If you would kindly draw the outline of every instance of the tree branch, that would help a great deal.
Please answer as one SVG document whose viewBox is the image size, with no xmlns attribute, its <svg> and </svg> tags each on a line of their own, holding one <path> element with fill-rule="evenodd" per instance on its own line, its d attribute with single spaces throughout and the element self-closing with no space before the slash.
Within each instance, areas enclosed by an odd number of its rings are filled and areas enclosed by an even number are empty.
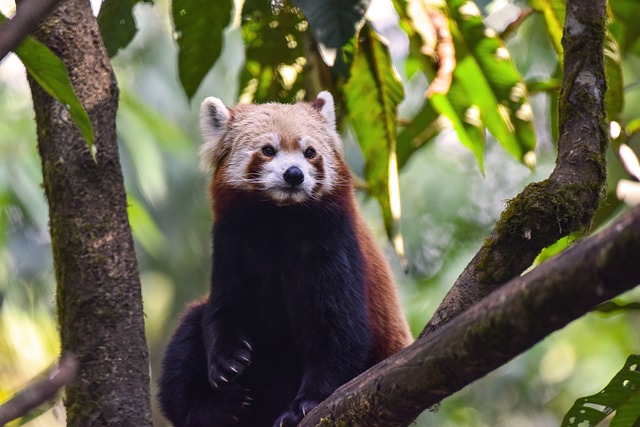
<svg viewBox="0 0 640 427">
<path fill-rule="evenodd" d="M 0 27 L 0 60 L 17 47 L 24 38 L 37 27 L 38 23 L 49 13 L 60 0 L 23 0 L 17 2 L 17 8 L 16 13 L 13 18 L 4 22 Z"/>
<path fill-rule="evenodd" d="M 594 214 L 599 205 L 606 183 L 606 165 L 605 154 L 608 142 L 605 120 L 604 100 L 606 89 L 603 53 L 606 0 L 567 0 L 563 45 L 565 53 L 565 73 L 559 101 L 560 134 L 556 167 L 547 180 L 529 185 L 520 194 L 510 201 L 491 234 L 455 283 L 420 336 L 429 334 L 529 267 L 541 250 L 567 235 L 577 231 L 586 231 L 590 226 Z"/>
<path fill-rule="evenodd" d="M 32 410 L 51 399 L 56 395 L 61 388 L 69 384 L 75 378 L 77 371 L 77 362 L 75 357 L 68 353 L 62 356 L 58 364 L 48 370 L 39 376 L 43 378 L 19 392 L 8 401 L 0 406 L 0 426 L 20 417 L 25 415 Z"/>
<path fill-rule="evenodd" d="M 364 425 L 374 427 L 386 426 L 391 427 L 406 426 L 424 410 L 502 365 L 551 333 L 591 310 L 599 304 L 637 285 L 640 281 L 640 264 L 632 254 L 640 253 L 640 207 L 636 207 L 607 229 L 577 244 L 523 276 L 517 277 L 473 307 L 433 333 L 379 364 L 340 388 L 304 418 L 300 426 Z"/>
</svg>

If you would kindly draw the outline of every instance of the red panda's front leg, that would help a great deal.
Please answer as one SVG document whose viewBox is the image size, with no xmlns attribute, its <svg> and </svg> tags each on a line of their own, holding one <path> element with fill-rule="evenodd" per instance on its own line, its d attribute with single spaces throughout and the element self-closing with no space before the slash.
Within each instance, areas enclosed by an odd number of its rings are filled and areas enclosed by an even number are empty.
<svg viewBox="0 0 640 427">
<path fill-rule="evenodd" d="M 346 245 L 341 248 L 332 248 L 332 255 L 308 270 L 308 280 L 298 288 L 290 290 L 287 303 L 295 341 L 303 358 L 303 368 L 301 384 L 294 400 L 274 423 L 274 427 L 295 427 L 304 416 L 340 386 L 364 371 L 373 364 L 374 356 L 373 336 L 368 316 L 361 257 L 356 245 Z"/>
<path fill-rule="evenodd" d="M 169 344 L 163 358 L 163 368 L 159 383 L 159 397 L 162 411 L 175 427 L 228 427 L 234 425 L 250 411 L 252 400 L 247 389 L 238 384 L 228 385 L 222 389 L 214 390 L 207 379 L 206 355 L 203 341 L 202 324 L 205 303 L 198 303 L 191 306 L 184 315 Z"/>
<path fill-rule="evenodd" d="M 233 316 L 229 314 L 229 310 L 221 307 L 214 301 L 209 301 L 206 306 L 202 321 L 203 340 L 207 359 L 208 378 L 211 385 L 215 389 L 219 389 L 233 383 L 245 370 L 251 363 L 252 346 L 248 337 L 232 323 Z"/>
</svg>

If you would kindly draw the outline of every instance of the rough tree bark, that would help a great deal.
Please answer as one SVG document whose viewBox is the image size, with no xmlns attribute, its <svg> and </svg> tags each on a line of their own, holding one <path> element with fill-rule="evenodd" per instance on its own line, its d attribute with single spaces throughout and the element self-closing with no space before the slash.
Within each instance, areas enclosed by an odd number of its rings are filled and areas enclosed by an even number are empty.
<svg viewBox="0 0 640 427">
<path fill-rule="evenodd" d="M 30 80 L 37 124 L 39 152 L 42 160 L 43 180 L 49 207 L 50 227 L 57 291 L 57 304 L 63 353 L 70 352 L 76 356 L 79 366 L 78 377 L 66 390 L 67 422 L 68 426 L 151 426 L 148 353 L 144 331 L 141 292 L 133 243 L 126 210 L 126 199 L 116 143 L 115 120 L 118 98 L 117 83 L 88 0 L 64 0 L 38 28 L 36 37 L 58 55 L 67 66 L 72 84 L 80 100 L 89 113 L 95 132 L 96 162 L 92 158 L 85 142 L 64 107 L 44 92 L 34 81 Z"/>
<path fill-rule="evenodd" d="M 581 242 L 523 276 L 516 278 L 433 333 L 379 364 L 342 387 L 305 417 L 299 426 L 341 426 L 394 427 L 407 426 L 424 410 L 502 365 L 546 336 L 589 311 L 599 304 L 637 285 L 640 281 L 640 265 L 631 254 L 637 254 L 640 249 L 640 207 L 637 207 L 606 230 Z"/>
<path fill-rule="evenodd" d="M 606 0 L 567 0 L 563 41 L 564 55 L 564 76 L 559 103 L 559 127 L 558 155 L 555 169 L 547 180 L 529 185 L 509 203 L 491 234 L 455 283 L 421 334 L 427 335 L 456 316 L 529 267 L 543 248 L 574 232 L 587 232 L 606 188 L 606 151 L 608 140 L 605 119 L 604 101 L 606 89 L 603 52 Z"/>
<path fill-rule="evenodd" d="M 640 281 L 640 267 L 630 255 L 640 250 L 640 207 L 603 234 L 584 241 L 523 277 L 516 277 L 529 267 L 542 248 L 575 231 L 586 231 L 600 202 L 606 181 L 605 153 L 608 141 L 605 123 L 604 99 L 606 90 L 603 55 L 606 0 L 567 0 L 563 44 L 565 55 L 565 73 L 560 98 L 560 134 L 556 167 L 548 180 L 530 185 L 509 203 L 492 233 L 458 279 L 415 344 L 377 365 L 339 389 L 304 418 L 301 426 L 328 425 L 406 426 L 422 411 L 504 363 L 560 327 L 586 313 L 599 303 L 637 285 Z"/>
</svg>

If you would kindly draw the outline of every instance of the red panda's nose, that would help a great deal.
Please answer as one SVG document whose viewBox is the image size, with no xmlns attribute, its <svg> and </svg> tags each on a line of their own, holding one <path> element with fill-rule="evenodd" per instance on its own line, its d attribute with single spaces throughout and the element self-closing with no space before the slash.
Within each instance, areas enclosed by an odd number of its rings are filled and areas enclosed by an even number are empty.
<svg viewBox="0 0 640 427">
<path fill-rule="evenodd" d="M 304 174 L 301 169 L 295 166 L 290 166 L 284 173 L 283 178 L 289 185 L 296 186 L 300 184 L 304 181 Z"/>
</svg>

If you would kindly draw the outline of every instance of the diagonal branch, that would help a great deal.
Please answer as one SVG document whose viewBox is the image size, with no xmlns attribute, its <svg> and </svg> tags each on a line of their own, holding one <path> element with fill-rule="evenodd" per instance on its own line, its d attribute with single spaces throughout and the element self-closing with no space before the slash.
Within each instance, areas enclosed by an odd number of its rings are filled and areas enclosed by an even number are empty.
<svg viewBox="0 0 640 427">
<path fill-rule="evenodd" d="M 520 274 L 531 265 L 541 250 L 570 233 L 588 231 L 606 185 L 606 167 L 605 154 L 608 143 L 605 120 L 604 100 L 606 89 L 603 54 L 603 41 L 605 30 L 605 12 L 606 0 L 567 0 L 563 45 L 565 53 L 565 71 L 559 102 L 560 137 L 558 143 L 558 155 L 555 169 L 547 180 L 529 185 L 520 194 L 510 201 L 491 234 L 455 283 L 421 334 L 428 335 L 476 303 L 510 279 Z"/>
<path fill-rule="evenodd" d="M 31 385 L 23 389 L 8 401 L 0 405 L 0 427 L 11 421 L 25 415 L 32 410 L 51 399 L 58 393 L 61 388 L 69 384 L 75 378 L 78 366 L 76 358 L 69 353 L 61 357 L 57 365 L 40 375 L 41 378 Z"/>
<path fill-rule="evenodd" d="M 588 312 L 601 303 L 637 285 L 640 281 L 640 266 L 635 255 L 640 252 L 640 207 L 636 207 L 607 229 L 581 242 L 523 276 L 517 277 L 467 311 L 399 353 L 387 359 L 342 387 L 305 417 L 299 426 L 315 426 L 352 425 L 376 427 L 391 427 L 406 426 L 424 410 L 502 365 L 551 333 Z"/>
<path fill-rule="evenodd" d="M 17 2 L 17 11 L 13 18 L 4 22 L 0 27 L 0 60 L 6 56 L 10 51 L 14 50 L 29 33 L 36 29 L 38 24 L 53 8 L 60 0 L 23 0 Z"/>
</svg>

